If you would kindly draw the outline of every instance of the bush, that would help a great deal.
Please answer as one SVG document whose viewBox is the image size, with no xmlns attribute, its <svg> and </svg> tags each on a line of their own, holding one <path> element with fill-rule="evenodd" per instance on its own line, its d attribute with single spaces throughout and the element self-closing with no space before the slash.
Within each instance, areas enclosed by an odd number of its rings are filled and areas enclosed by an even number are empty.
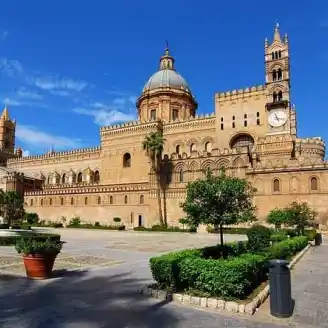
<svg viewBox="0 0 328 328">
<path fill-rule="evenodd" d="M 250 228 L 240 227 L 235 227 L 237 228 L 229 227 L 223 227 L 223 233 L 226 234 L 238 234 L 245 235 L 249 229 Z M 219 229 L 216 228 L 208 225 L 206 229 L 208 233 L 219 233 Z"/>
<path fill-rule="evenodd" d="M 24 222 L 25 222 L 29 225 L 37 225 L 39 222 L 39 215 L 37 213 L 33 213 L 25 212 L 24 217 Z"/>
<path fill-rule="evenodd" d="M 255 225 L 252 227 L 247 231 L 248 243 L 249 248 L 253 251 L 258 251 L 267 247 L 270 245 L 272 230 L 269 228 L 259 225 Z"/>
<path fill-rule="evenodd" d="M 205 247 L 201 249 L 201 256 L 206 259 L 219 259 L 223 257 L 232 256 L 238 256 L 247 252 L 248 250 L 248 243 L 246 242 L 241 241 L 239 242 L 235 242 L 227 244 L 224 244 L 224 246 L 219 245 Z"/>
<path fill-rule="evenodd" d="M 16 236 L 0 236 L 0 246 L 12 246 L 16 244 L 17 240 L 24 238 L 32 238 L 38 241 L 42 242 L 48 239 L 52 241 L 60 241 L 61 237 L 60 235 L 56 234 L 45 234 L 30 232 L 23 232 Z"/>
<path fill-rule="evenodd" d="M 74 228 L 85 229 L 89 229 L 108 230 L 117 230 L 121 231 L 126 229 L 125 225 L 114 225 L 116 226 L 108 225 L 96 225 L 89 223 L 82 223 L 84 224 L 74 225 L 67 225 L 66 228 Z"/>
<path fill-rule="evenodd" d="M 116 224 L 117 223 L 121 222 L 121 218 L 117 217 L 114 217 L 113 220 Z"/>
<path fill-rule="evenodd" d="M 133 228 L 134 231 L 148 231 L 167 232 L 197 232 L 197 228 L 193 227 L 194 228 L 184 229 L 179 228 L 181 227 L 171 226 L 159 225 L 155 225 L 150 228 L 144 227 L 142 226 Z"/>
<path fill-rule="evenodd" d="M 307 246 L 308 242 L 308 238 L 305 236 L 299 236 L 297 237 L 291 238 L 274 244 L 266 250 L 267 257 L 270 259 L 290 259 L 293 255 L 297 253 Z"/>
<path fill-rule="evenodd" d="M 77 226 L 81 225 L 81 221 L 80 217 L 75 216 L 70 220 L 69 225 L 72 226 Z"/>
<path fill-rule="evenodd" d="M 277 232 L 274 232 L 276 233 L 272 234 L 270 239 L 272 242 L 273 243 L 281 242 L 282 241 L 288 239 L 289 236 L 286 231 L 281 231 Z"/>
<path fill-rule="evenodd" d="M 267 222 L 270 224 L 274 224 L 275 226 L 275 228 L 281 228 L 281 225 L 286 223 L 288 218 L 287 213 L 284 209 L 280 209 L 276 208 L 272 210 L 271 210 L 268 215 L 267 218 Z"/>
<path fill-rule="evenodd" d="M 95 227 L 100 227 L 100 224 L 97 220 L 95 223 Z"/>
</svg>

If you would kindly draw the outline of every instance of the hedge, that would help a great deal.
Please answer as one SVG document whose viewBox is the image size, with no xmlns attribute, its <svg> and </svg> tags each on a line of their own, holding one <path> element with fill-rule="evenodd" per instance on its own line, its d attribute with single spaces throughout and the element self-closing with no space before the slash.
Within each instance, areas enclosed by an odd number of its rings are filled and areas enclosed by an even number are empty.
<svg viewBox="0 0 328 328">
<path fill-rule="evenodd" d="M 106 226 L 89 224 L 80 224 L 76 225 L 72 224 L 71 225 L 67 225 L 66 228 L 73 228 L 90 229 L 107 230 L 119 230 L 121 231 L 126 229 L 125 225 L 111 226 L 110 225 Z"/>
<path fill-rule="evenodd" d="M 150 267 L 153 278 L 161 288 L 169 288 L 175 291 L 181 291 L 191 289 L 196 289 L 204 294 L 216 297 L 221 297 L 225 299 L 244 298 L 263 281 L 267 279 L 267 272 L 268 268 L 267 263 L 269 259 L 288 259 L 308 245 L 308 238 L 305 236 L 299 236 L 282 241 L 262 250 L 254 254 L 248 253 L 247 242 L 233 243 L 224 246 L 229 250 L 227 259 L 215 259 L 222 250 L 219 245 L 200 249 L 187 250 L 170 253 L 150 259 Z"/>
<path fill-rule="evenodd" d="M 197 232 L 197 229 L 195 228 L 182 229 L 182 228 L 175 226 L 156 225 L 155 225 L 150 228 L 141 226 L 139 227 L 134 227 L 133 230 L 136 231 L 149 231 L 166 232 Z"/>
<path fill-rule="evenodd" d="M 0 246 L 12 246 L 16 244 L 17 239 L 26 238 L 32 238 L 38 241 L 44 241 L 48 239 L 52 240 L 53 241 L 60 241 L 62 237 L 58 234 L 39 233 L 35 233 L 31 232 L 31 233 L 24 232 L 23 234 L 23 232 L 16 236 L 0 236 Z"/>
</svg>

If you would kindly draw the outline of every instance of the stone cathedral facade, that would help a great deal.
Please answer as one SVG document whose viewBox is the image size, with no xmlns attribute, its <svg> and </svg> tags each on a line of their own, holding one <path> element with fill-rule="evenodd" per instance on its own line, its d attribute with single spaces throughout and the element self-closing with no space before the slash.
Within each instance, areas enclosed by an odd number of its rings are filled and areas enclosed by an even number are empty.
<svg viewBox="0 0 328 328">
<path fill-rule="evenodd" d="M 215 94 L 215 113 L 199 117 L 196 113 L 198 104 L 184 78 L 176 71 L 174 59 L 167 48 L 160 60 L 159 70 L 150 77 L 137 101 L 138 120 L 118 125 L 102 127 L 100 131 L 100 145 L 93 148 L 79 149 L 62 152 L 50 152 L 43 155 L 23 157 L 20 149 L 14 150 L 15 140 L 15 122 L 11 121 L 6 108 L 0 118 L 1 170 L 1 186 L 5 189 L 15 189 L 25 193 L 26 210 L 36 212 L 45 220 L 58 220 L 62 217 L 80 216 L 83 221 L 91 222 L 112 223 L 113 217 L 120 217 L 127 227 L 143 225 L 148 227 L 158 222 L 155 178 L 151 173 L 148 159 L 142 148 L 142 142 L 146 134 L 157 129 L 161 120 L 165 141 L 164 160 L 170 169 L 162 173 L 165 184 L 165 206 L 169 224 L 176 224 L 184 215 L 179 205 L 184 198 L 187 183 L 203 176 L 205 169 L 210 168 L 215 172 L 225 169 L 226 174 L 248 179 L 257 189 L 254 201 L 258 208 L 258 216 L 263 219 L 271 208 L 284 206 L 293 201 L 307 201 L 319 212 L 322 224 L 326 223 L 328 196 L 328 164 L 325 160 L 325 143 L 320 137 L 298 138 L 295 106 L 291 103 L 290 90 L 290 58 L 288 36 L 281 37 L 278 25 L 274 32 L 273 40 L 265 40 L 265 83 L 262 85 Z"/>
</svg>

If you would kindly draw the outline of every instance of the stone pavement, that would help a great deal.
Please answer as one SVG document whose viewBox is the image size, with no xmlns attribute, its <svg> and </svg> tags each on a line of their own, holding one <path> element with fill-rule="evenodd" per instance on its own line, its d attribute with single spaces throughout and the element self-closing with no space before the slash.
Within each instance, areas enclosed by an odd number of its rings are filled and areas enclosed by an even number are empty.
<svg viewBox="0 0 328 328">
<path fill-rule="evenodd" d="M 212 312 L 146 298 L 135 293 L 138 288 L 151 280 L 148 264 L 149 257 L 159 253 L 189 247 L 198 247 L 217 243 L 217 236 L 202 234 L 161 233 L 96 231 L 63 229 L 55 231 L 62 233 L 62 239 L 68 242 L 57 260 L 56 277 L 46 281 L 32 281 L 23 277 L 22 267 L 12 247 L 0 247 L 0 328 L 41 328 L 45 327 L 68 328 L 130 328 L 153 327 L 158 328 L 207 327 L 266 328 L 287 327 L 328 327 L 326 318 L 328 311 L 325 300 L 328 290 L 326 270 L 328 266 L 324 261 L 328 246 L 325 242 L 320 248 L 314 248 L 297 264 L 293 277 L 293 293 L 296 303 L 293 319 L 283 320 L 272 318 L 268 315 L 268 303 L 257 314 L 251 317 L 236 315 L 218 314 Z M 243 236 L 227 236 L 227 240 L 242 239 Z"/>
</svg>

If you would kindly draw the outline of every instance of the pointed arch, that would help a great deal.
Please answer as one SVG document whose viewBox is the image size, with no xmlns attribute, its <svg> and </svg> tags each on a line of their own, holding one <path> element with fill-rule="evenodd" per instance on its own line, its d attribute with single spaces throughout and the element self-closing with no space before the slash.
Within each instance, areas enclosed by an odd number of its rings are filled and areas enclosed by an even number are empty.
<svg viewBox="0 0 328 328">
<path fill-rule="evenodd" d="M 199 169 L 199 163 L 197 161 L 193 161 L 191 162 L 190 162 L 189 166 L 189 170 L 192 171 L 200 170 Z"/>
<path fill-rule="evenodd" d="M 209 169 L 214 171 L 216 167 L 215 164 L 216 163 L 212 160 L 207 160 L 203 162 L 201 166 L 201 170 L 207 171 Z"/>
<path fill-rule="evenodd" d="M 276 178 L 274 178 L 272 182 L 272 189 L 274 193 L 278 193 L 281 192 L 281 183 L 280 179 Z"/>
<path fill-rule="evenodd" d="M 244 160 L 239 157 L 238 157 L 234 159 L 232 166 L 235 167 L 244 167 L 245 165 L 245 164 Z"/>
<path fill-rule="evenodd" d="M 67 174 L 63 173 L 61 179 L 61 184 L 65 184 L 66 182 L 66 175 Z"/>
<path fill-rule="evenodd" d="M 99 183 L 100 181 L 100 175 L 99 170 L 96 170 L 94 173 L 94 183 Z"/>
<path fill-rule="evenodd" d="M 289 183 L 289 189 L 291 193 L 295 193 L 299 192 L 299 178 L 295 176 L 294 176 L 290 178 Z"/>
<path fill-rule="evenodd" d="M 310 191 L 318 191 L 319 189 L 319 180 L 317 176 L 312 176 L 311 178 L 310 176 L 309 183 Z"/>
<path fill-rule="evenodd" d="M 77 174 L 77 183 L 82 183 L 82 179 L 83 175 L 81 171 Z"/>
</svg>

